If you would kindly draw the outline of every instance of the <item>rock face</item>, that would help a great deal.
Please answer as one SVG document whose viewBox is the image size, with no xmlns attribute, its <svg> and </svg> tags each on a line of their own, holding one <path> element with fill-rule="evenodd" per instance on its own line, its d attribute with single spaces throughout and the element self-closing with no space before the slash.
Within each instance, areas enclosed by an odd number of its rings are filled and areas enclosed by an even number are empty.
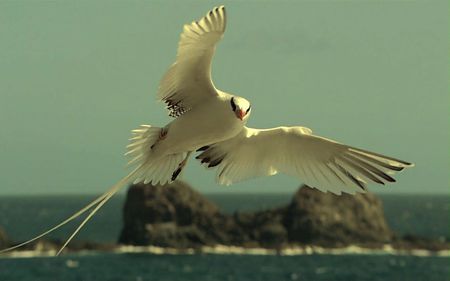
<svg viewBox="0 0 450 281">
<path fill-rule="evenodd" d="M 9 240 L 6 234 L 2 228 L 0 228 L 0 249 L 1 249 L 5 248 L 9 246 Z"/>
<path fill-rule="evenodd" d="M 166 186 L 134 185 L 129 189 L 124 209 L 124 226 L 119 239 L 121 244 L 148 245 L 182 248 L 223 243 L 228 242 L 227 231 L 227 225 L 232 219 L 221 214 L 218 208 L 183 182 L 178 181 Z"/>
<path fill-rule="evenodd" d="M 389 228 L 386 222 L 381 201 L 371 193 L 360 194 L 354 195 L 344 194 L 337 196 L 330 193 L 323 193 L 311 188 L 301 188 L 295 195 L 290 205 L 286 208 L 285 225 L 289 234 L 289 241 L 305 243 L 305 244 L 338 245 L 377 243 L 383 243 L 390 242 L 393 237 L 393 233 Z"/>
<path fill-rule="evenodd" d="M 385 220 L 381 202 L 372 194 L 344 195 L 338 196 L 305 187 L 299 189 L 288 206 L 250 213 L 236 213 L 231 216 L 223 214 L 216 206 L 183 182 L 178 181 L 168 186 L 135 185 L 129 188 L 124 210 L 124 225 L 118 243 L 136 245 L 150 245 L 179 248 L 195 248 L 206 245 L 234 245 L 238 246 L 276 248 L 294 244 L 312 244 L 330 247 L 337 247 L 351 244 L 370 245 L 378 245 L 392 241 L 393 235 Z"/>
</svg>

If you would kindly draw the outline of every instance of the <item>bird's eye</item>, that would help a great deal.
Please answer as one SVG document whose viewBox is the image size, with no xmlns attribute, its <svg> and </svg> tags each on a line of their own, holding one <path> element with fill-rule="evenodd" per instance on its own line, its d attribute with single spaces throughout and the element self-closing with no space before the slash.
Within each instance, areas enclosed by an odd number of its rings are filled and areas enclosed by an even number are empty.
<svg viewBox="0 0 450 281">
<path fill-rule="evenodd" d="M 234 98 L 232 98 L 231 101 L 231 106 L 234 112 L 235 110 L 236 112 L 236 104 L 234 102 Z"/>
<path fill-rule="evenodd" d="M 247 114 L 250 110 L 251 108 L 251 104 L 246 111 Z"/>
</svg>

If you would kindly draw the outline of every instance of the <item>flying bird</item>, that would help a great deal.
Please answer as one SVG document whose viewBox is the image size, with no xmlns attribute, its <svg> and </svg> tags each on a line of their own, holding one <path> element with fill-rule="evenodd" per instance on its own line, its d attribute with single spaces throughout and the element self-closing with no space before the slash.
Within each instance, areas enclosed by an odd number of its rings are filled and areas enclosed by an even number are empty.
<svg viewBox="0 0 450 281">
<path fill-rule="evenodd" d="M 8 251 L 32 242 L 57 229 L 88 211 L 91 211 L 60 249 L 58 255 L 92 216 L 122 187 L 131 182 L 135 183 L 168 184 L 179 177 L 192 153 L 199 153 L 196 157 L 203 165 L 217 170 L 216 178 L 218 183 L 227 185 L 259 176 L 267 176 L 282 173 L 298 178 L 310 187 L 335 194 L 365 192 L 366 184 L 370 182 L 380 184 L 395 182 L 393 174 L 414 165 L 405 161 L 343 144 L 314 134 L 311 129 L 304 127 L 279 127 L 267 129 L 256 129 L 245 126 L 252 112 L 251 102 L 242 97 L 216 89 L 211 77 L 211 63 L 217 44 L 223 37 L 226 27 L 226 11 L 224 5 L 213 9 L 199 20 L 185 25 L 181 34 L 175 61 L 170 67 L 161 80 L 157 95 L 158 99 L 165 103 L 169 114 L 174 119 L 164 127 L 142 125 L 132 132 L 126 155 L 130 157 L 129 165 L 133 168 L 131 172 L 102 195 L 64 221 L 43 233 L 25 242 L 0 252 Z"/>
</svg>

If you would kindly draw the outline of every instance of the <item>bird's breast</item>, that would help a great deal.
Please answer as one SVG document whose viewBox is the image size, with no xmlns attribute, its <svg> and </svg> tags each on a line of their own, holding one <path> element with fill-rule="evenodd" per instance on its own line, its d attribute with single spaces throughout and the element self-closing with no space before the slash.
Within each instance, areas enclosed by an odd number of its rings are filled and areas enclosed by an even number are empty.
<svg viewBox="0 0 450 281">
<path fill-rule="evenodd" d="M 219 105 L 204 106 L 187 112 L 170 123 L 168 133 L 163 146 L 167 154 L 176 153 L 195 150 L 203 146 L 222 141 L 233 137 L 241 131 L 245 123 L 237 118 L 234 114 L 231 108 L 224 107 Z"/>
</svg>

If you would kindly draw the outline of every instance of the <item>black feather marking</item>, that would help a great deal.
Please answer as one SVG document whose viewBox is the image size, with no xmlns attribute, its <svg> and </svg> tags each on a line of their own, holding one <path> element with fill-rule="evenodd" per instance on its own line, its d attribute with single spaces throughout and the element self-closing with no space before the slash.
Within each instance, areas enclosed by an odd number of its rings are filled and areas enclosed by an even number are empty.
<svg viewBox="0 0 450 281">
<path fill-rule="evenodd" d="M 167 109 L 169 112 L 169 116 L 171 117 L 175 117 L 175 118 L 180 116 L 189 110 L 189 108 L 186 108 L 183 104 L 181 99 L 176 101 L 176 97 L 177 93 L 176 92 L 168 96 L 162 99 L 166 103 Z"/>
<path fill-rule="evenodd" d="M 208 150 L 207 149 L 211 146 L 206 145 L 208 146 L 204 146 L 196 150 L 197 152 L 202 151 Z"/>
<path fill-rule="evenodd" d="M 223 158 L 218 158 L 218 159 L 211 161 L 212 162 L 208 165 L 209 169 L 210 167 L 214 167 L 220 164 L 223 160 Z"/>
<path fill-rule="evenodd" d="M 202 159 L 206 157 L 206 152 L 203 152 L 201 153 L 194 158 L 196 159 Z"/>
<path fill-rule="evenodd" d="M 359 158 L 362 158 L 370 162 L 383 167 L 387 168 L 391 170 L 397 171 L 401 171 L 405 168 L 391 165 L 387 163 L 383 162 L 371 157 L 367 156 L 364 154 L 358 153 L 352 150 L 349 150 L 348 153 Z"/>
<path fill-rule="evenodd" d="M 407 166 L 411 166 L 413 164 L 402 160 L 391 157 L 376 153 L 361 149 L 357 148 L 350 147 L 350 150 L 355 152 L 359 154 L 369 154 L 365 156 L 371 157 L 370 156 L 370 155 L 374 155 L 378 157 L 386 159 L 403 164 Z"/>
<path fill-rule="evenodd" d="M 379 179 L 374 175 L 367 170 L 363 168 L 356 163 L 347 158 L 342 158 L 341 161 L 346 162 L 344 163 L 348 165 L 351 167 L 355 170 L 363 175 L 367 178 L 371 180 L 376 183 L 384 185 L 384 182 Z"/>
<path fill-rule="evenodd" d="M 195 159 L 202 159 L 206 156 L 205 153 L 206 152 L 204 152 L 200 154 L 195 157 Z"/>
<path fill-rule="evenodd" d="M 342 166 L 335 162 L 332 162 L 334 166 L 335 166 L 348 178 L 354 183 L 358 186 L 363 190 L 365 190 L 365 188 L 364 184 L 354 177 L 349 171 L 345 170 Z"/>
<path fill-rule="evenodd" d="M 171 179 L 173 181 L 175 181 L 179 174 L 181 173 L 182 167 L 178 167 L 173 173 Z"/>
<path fill-rule="evenodd" d="M 204 33 L 207 31 L 200 25 L 198 21 L 195 21 L 194 24 Z"/>
<path fill-rule="evenodd" d="M 234 96 L 232 99 L 231 97 L 230 103 L 231 101 L 231 105 L 233 112 L 236 111 L 236 105 L 234 101 Z"/>
<path fill-rule="evenodd" d="M 210 162 L 210 158 L 209 157 L 205 157 L 205 158 L 201 160 L 201 163 L 209 163 Z"/>
<path fill-rule="evenodd" d="M 396 180 L 382 171 L 375 167 L 362 160 L 361 160 L 356 157 L 350 155 L 346 155 L 347 158 L 351 158 L 350 159 L 364 167 L 373 173 L 381 177 L 390 182 L 396 182 Z"/>
</svg>

